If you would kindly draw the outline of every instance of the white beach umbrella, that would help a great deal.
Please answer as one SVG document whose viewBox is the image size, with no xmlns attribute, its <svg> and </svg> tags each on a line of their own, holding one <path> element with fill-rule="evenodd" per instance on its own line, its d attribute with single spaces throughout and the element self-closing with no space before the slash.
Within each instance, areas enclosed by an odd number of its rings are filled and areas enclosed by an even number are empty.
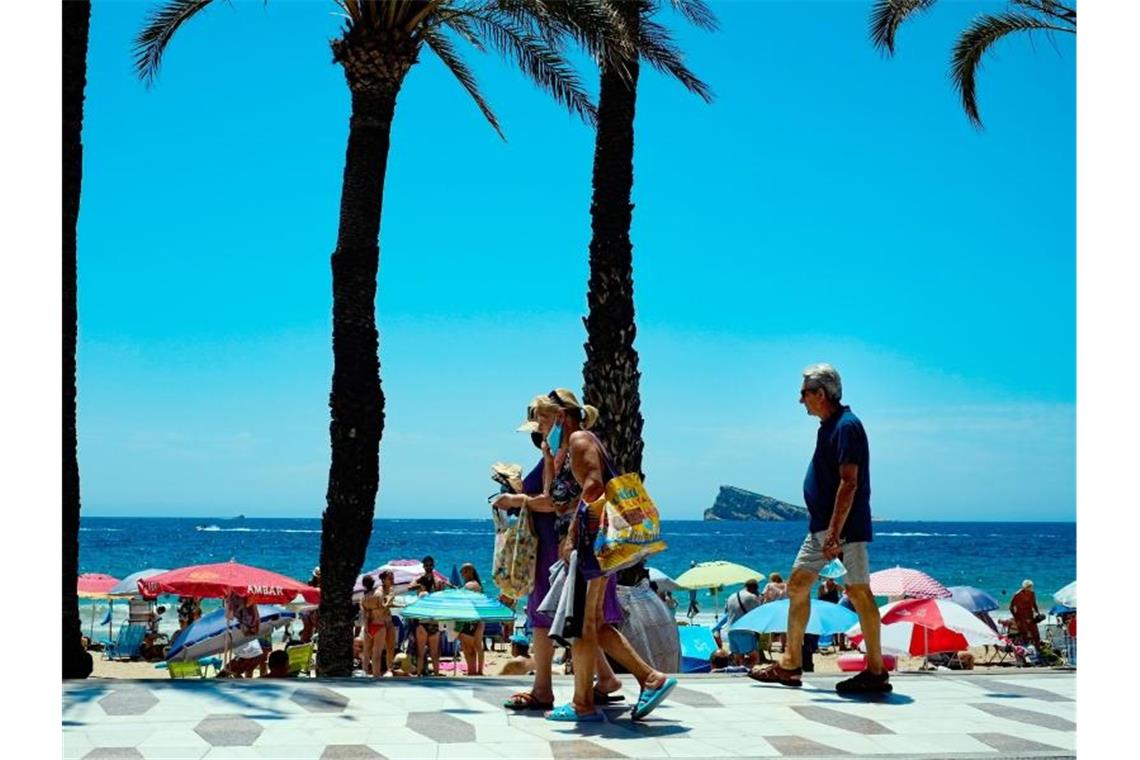
<svg viewBox="0 0 1140 760">
<path fill-rule="evenodd" d="M 1055 592 L 1053 596 L 1055 601 L 1059 604 L 1075 609 L 1077 606 L 1077 597 L 1076 580 L 1068 584 L 1061 589 Z"/>
</svg>

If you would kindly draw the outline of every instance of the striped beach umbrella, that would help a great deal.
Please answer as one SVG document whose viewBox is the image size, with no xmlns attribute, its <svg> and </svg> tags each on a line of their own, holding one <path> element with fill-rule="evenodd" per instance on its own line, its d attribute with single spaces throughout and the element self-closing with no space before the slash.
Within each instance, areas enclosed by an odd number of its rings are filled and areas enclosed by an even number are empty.
<svg viewBox="0 0 1140 760">
<path fill-rule="evenodd" d="M 951 599 L 951 592 L 940 583 L 921 571 L 909 568 L 898 567 L 875 572 L 870 575 L 870 584 L 873 595 L 879 596 L 916 598 L 921 599 Z"/>
<path fill-rule="evenodd" d="M 77 580 L 78 597 L 92 599 L 107 598 L 112 588 L 118 583 L 119 579 L 104 573 L 86 573 L 79 576 Z"/>
<path fill-rule="evenodd" d="M 984 623 L 963 607 L 947 599 L 906 599 L 880 608 L 882 626 L 880 635 L 882 651 L 886 653 L 920 656 L 938 652 L 956 652 L 974 646 L 999 643 L 997 637 Z M 863 648 L 861 629 L 858 624 L 846 632 L 853 642 Z"/>
<path fill-rule="evenodd" d="M 496 600 L 479 593 L 465 589 L 448 589 L 424 595 L 402 609 L 402 617 L 410 619 L 463 622 L 492 621 L 509 622 L 514 620 L 514 611 Z"/>
</svg>

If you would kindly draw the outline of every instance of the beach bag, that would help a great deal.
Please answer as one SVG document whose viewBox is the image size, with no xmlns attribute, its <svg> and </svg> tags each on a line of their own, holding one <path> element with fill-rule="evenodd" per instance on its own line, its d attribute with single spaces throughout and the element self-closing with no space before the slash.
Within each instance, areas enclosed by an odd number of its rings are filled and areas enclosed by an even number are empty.
<svg viewBox="0 0 1140 760">
<path fill-rule="evenodd" d="M 623 620 L 617 627 L 640 657 L 651 667 L 666 673 L 681 672 L 681 650 L 679 632 L 672 612 L 650 587 L 648 581 L 644 580 L 634 586 L 616 585 L 616 595 L 623 614 Z M 615 672 L 626 672 L 620 665 L 614 664 Z"/>
<path fill-rule="evenodd" d="M 493 508 L 492 513 L 496 531 L 492 569 L 492 580 L 503 595 L 516 599 L 530 594 L 534 588 L 538 539 L 531 525 L 527 509 L 523 507 L 516 519 L 508 517 L 503 510 Z"/>
<path fill-rule="evenodd" d="M 612 477 L 606 485 L 605 495 L 589 505 L 591 523 L 597 520 L 598 529 L 594 544 L 594 553 L 601 569 L 607 576 L 635 564 L 667 548 L 661 537 L 658 511 L 637 473 L 629 473 Z"/>
</svg>

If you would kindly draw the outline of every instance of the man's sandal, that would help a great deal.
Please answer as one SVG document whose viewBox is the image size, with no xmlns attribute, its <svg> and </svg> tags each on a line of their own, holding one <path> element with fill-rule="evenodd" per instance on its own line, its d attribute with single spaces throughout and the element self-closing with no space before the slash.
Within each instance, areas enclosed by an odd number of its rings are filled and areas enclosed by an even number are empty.
<svg viewBox="0 0 1140 760">
<path fill-rule="evenodd" d="M 553 701 L 547 702 L 540 701 L 534 697 L 533 693 L 529 692 L 520 692 L 513 695 L 502 704 L 508 709 L 519 711 L 544 711 L 553 709 L 554 705 Z"/>
<path fill-rule="evenodd" d="M 793 687 L 802 687 L 802 667 L 790 670 L 782 667 L 777 663 L 769 663 L 763 666 L 756 666 L 748 674 L 749 678 L 762 683 L 773 683 Z"/>
</svg>

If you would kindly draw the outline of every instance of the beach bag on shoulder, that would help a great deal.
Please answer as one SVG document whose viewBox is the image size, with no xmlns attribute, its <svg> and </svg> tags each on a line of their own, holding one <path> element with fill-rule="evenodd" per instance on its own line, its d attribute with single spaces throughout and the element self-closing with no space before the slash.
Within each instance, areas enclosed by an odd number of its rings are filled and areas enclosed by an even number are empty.
<svg viewBox="0 0 1140 760">
<path fill-rule="evenodd" d="M 594 553 L 603 572 L 609 575 L 639 562 L 666 549 L 666 543 L 661 539 L 659 514 L 655 504 L 649 495 L 637 473 L 626 473 L 612 478 L 606 485 L 606 494 L 590 505 L 590 513 L 597 516 L 599 526 L 594 545 Z"/>
<path fill-rule="evenodd" d="M 492 580 L 502 594 L 515 599 L 528 595 L 534 590 L 538 540 L 533 530 L 527 509 L 523 507 L 516 519 L 509 517 L 501 509 L 492 509 L 496 533 L 492 569 Z"/>
</svg>

